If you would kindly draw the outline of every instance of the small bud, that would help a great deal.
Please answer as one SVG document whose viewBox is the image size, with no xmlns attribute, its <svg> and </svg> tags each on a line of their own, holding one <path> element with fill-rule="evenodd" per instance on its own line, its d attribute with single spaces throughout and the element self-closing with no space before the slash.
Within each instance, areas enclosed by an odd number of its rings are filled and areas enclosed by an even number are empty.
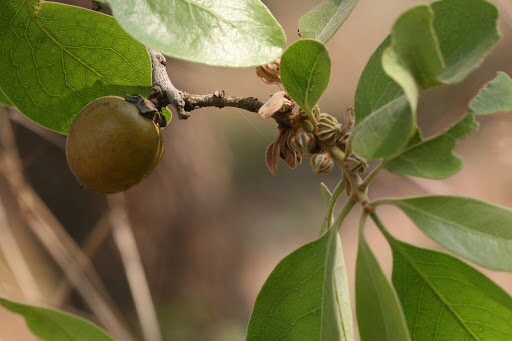
<svg viewBox="0 0 512 341">
<path fill-rule="evenodd" d="M 342 131 L 342 126 L 335 117 L 330 115 L 326 113 L 321 113 L 319 117 L 317 126 L 315 132 L 316 136 L 322 141 L 329 145 L 333 145 L 340 139 Z"/>
<path fill-rule="evenodd" d="M 334 166 L 334 162 L 331 155 L 329 153 L 325 152 L 323 153 L 315 154 L 311 157 L 310 164 L 313 171 L 314 172 L 318 174 L 324 174 L 328 173 L 332 170 Z"/>
<path fill-rule="evenodd" d="M 316 144 L 315 137 L 313 134 L 308 132 L 303 128 L 299 128 L 289 136 L 287 141 L 288 147 L 292 150 L 296 152 L 300 155 L 306 154 L 310 154 L 313 150 Z"/>
</svg>

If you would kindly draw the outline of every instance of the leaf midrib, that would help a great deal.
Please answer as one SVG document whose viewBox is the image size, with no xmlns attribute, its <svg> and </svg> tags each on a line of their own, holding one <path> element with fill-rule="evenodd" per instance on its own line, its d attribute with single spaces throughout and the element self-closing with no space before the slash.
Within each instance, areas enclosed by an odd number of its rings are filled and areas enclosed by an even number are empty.
<svg viewBox="0 0 512 341">
<path fill-rule="evenodd" d="M 188 4 L 188 6 L 196 7 L 201 10 L 203 10 L 209 14 L 216 18 L 220 21 L 224 22 L 239 31 L 244 31 L 238 29 L 237 25 L 236 25 L 225 18 L 221 16 L 220 16 L 215 12 L 210 9 L 199 4 L 191 0 L 176 0 L 178 1 L 182 1 Z"/>
<path fill-rule="evenodd" d="M 502 243 L 508 243 L 512 240 L 497 236 L 486 234 L 479 230 L 473 229 L 460 224 L 443 218 L 419 209 L 412 205 L 403 201 L 393 201 L 398 203 L 397 206 L 401 205 L 405 206 L 411 210 L 423 215 L 434 220 L 436 220 L 446 225 L 450 225 L 452 226 L 471 233 L 485 237 L 487 239 L 492 238 L 497 240 Z M 411 216 L 410 218 L 414 220 Z"/>
<path fill-rule="evenodd" d="M 305 96 L 304 101 L 310 111 L 313 109 L 314 105 L 310 107 L 309 102 L 309 95 L 311 87 L 310 86 L 311 83 L 316 70 L 316 69 L 321 57 L 325 52 L 324 50 L 323 50 L 318 53 L 314 63 L 313 64 L 307 80 Z"/>
<path fill-rule="evenodd" d="M 457 311 L 452 308 L 449 303 L 445 299 L 443 295 L 439 292 L 437 290 L 427 277 L 423 275 L 423 274 L 406 252 L 404 252 L 400 244 L 397 240 L 390 240 L 391 245 L 393 246 L 394 250 L 397 250 L 410 267 L 420 276 L 432 291 L 439 299 L 447 309 L 456 319 L 464 329 L 475 341 L 479 340 L 477 336 L 473 332 L 465 323 L 461 316 L 458 315 Z"/>
<path fill-rule="evenodd" d="M 37 15 L 30 15 L 34 13 L 32 10 L 35 8 L 30 4 L 30 0 L 25 0 L 26 7 L 29 14 L 30 20 L 34 22 L 44 35 L 46 36 L 60 49 L 87 69 L 93 73 L 99 78 L 103 80 L 108 84 L 112 84 L 111 82 L 93 68 L 91 67 L 80 58 L 71 52 L 63 45 L 51 34 L 47 31 L 45 27 L 38 18 Z"/>
</svg>

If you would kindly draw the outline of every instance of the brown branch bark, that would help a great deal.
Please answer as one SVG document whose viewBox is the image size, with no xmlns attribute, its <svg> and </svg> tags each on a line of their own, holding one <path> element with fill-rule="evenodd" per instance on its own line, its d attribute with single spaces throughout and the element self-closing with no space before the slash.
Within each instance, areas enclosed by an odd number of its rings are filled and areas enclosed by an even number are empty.
<svg viewBox="0 0 512 341">
<path fill-rule="evenodd" d="M 190 112 L 196 109 L 207 107 L 216 107 L 220 108 L 227 107 L 234 107 L 257 113 L 263 104 L 257 98 L 251 97 L 242 97 L 226 96 L 223 90 L 219 90 L 215 91 L 211 94 L 201 95 L 191 94 L 182 91 L 176 88 L 169 77 L 166 67 L 166 59 L 162 54 L 154 50 L 148 49 L 151 58 L 153 70 L 153 86 L 150 98 L 159 109 L 168 105 L 172 105 L 176 110 L 177 114 L 180 119 L 185 119 L 190 116 Z"/>
</svg>

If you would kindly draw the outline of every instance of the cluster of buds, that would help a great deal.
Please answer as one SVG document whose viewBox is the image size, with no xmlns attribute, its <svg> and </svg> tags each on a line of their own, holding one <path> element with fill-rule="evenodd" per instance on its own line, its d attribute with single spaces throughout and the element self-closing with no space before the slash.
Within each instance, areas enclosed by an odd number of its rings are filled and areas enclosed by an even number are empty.
<svg viewBox="0 0 512 341">
<path fill-rule="evenodd" d="M 302 162 L 303 158 L 310 158 L 310 165 L 313 171 L 318 174 L 330 173 L 334 167 L 334 160 L 330 150 L 335 146 L 344 151 L 349 129 L 342 124 L 334 117 L 325 113 L 317 114 L 315 124 L 311 122 L 308 116 L 300 110 L 297 114 L 293 112 L 293 104 L 284 91 L 278 91 L 262 107 L 259 112 L 262 117 L 267 118 L 272 117 L 278 122 L 280 134 L 276 140 L 267 148 L 266 157 L 266 164 L 273 175 L 277 174 L 279 158 L 283 160 L 291 169 L 295 168 Z"/>
<path fill-rule="evenodd" d="M 339 140 L 341 136 L 342 132 L 342 126 L 335 117 L 326 113 L 320 113 L 319 117 L 315 131 L 315 135 L 317 136 L 319 140 L 324 142 L 327 145 L 331 146 L 336 144 Z"/>
<path fill-rule="evenodd" d="M 302 162 L 303 158 L 310 158 L 310 164 L 313 171 L 318 174 L 330 173 L 334 167 L 334 160 L 330 150 L 336 147 L 344 151 L 346 143 L 353 126 L 353 114 L 351 109 L 347 110 L 342 124 L 332 115 L 325 113 L 321 113 L 315 108 L 312 119 L 300 108 L 297 113 L 293 111 L 295 104 L 285 91 L 278 91 L 260 108 L 259 113 L 262 118 L 273 118 L 278 124 L 280 133 L 277 139 L 268 146 L 265 159 L 268 167 L 272 174 L 277 174 L 279 158 L 283 160 L 291 169 L 295 168 Z M 272 63 L 260 66 L 256 70 L 259 77 L 267 83 L 273 83 L 280 84 L 279 69 L 279 60 Z"/>
</svg>

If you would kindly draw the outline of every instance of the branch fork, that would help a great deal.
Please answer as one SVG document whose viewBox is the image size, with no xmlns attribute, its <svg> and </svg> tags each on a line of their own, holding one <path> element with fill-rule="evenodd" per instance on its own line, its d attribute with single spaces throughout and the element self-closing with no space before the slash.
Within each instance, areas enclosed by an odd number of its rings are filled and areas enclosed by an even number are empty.
<svg viewBox="0 0 512 341">
<path fill-rule="evenodd" d="M 166 59 L 162 54 L 154 50 L 148 49 L 151 58 L 153 73 L 153 83 L 150 97 L 149 98 L 155 105 L 158 109 L 170 105 L 176 109 L 177 114 L 179 119 L 186 119 L 190 117 L 190 112 L 196 109 L 207 107 L 215 107 L 219 108 L 228 107 L 234 107 L 257 113 L 263 105 L 257 98 L 251 97 L 244 97 L 226 96 L 224 90 L 217 90 L 210 94 L 202 95 L 191 94 L 180 90 L 176 88 L 169 77 L 166 67 Z"/>
</svg>

